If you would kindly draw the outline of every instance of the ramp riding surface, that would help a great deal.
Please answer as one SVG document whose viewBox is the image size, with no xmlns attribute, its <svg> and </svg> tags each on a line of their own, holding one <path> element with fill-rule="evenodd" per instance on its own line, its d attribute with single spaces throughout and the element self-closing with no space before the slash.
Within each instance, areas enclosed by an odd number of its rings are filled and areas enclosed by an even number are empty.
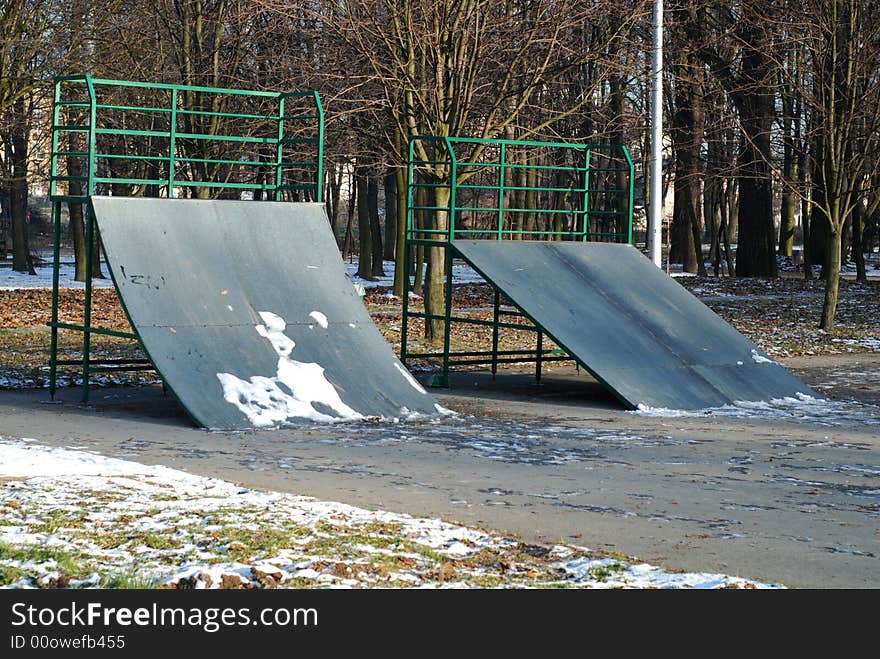
<svg viewBox="0 0 880 659">
<path fill-rule="evenodd" d="M 631 246 L 613 243 L 456 240 L 453 244 L 457 252 L 598 379 L 628 407 L 698 409 L 734 403 L 815 394 Z"/>
<path fill-rule="evenodd" d="M 375 326 L 347 276 L 322 204 L 313 203 L 182 200 L 93 196 L 91 200 L 109 266 L 122 303 L 149 356 L 169 388 L 198 425 L 214 429 L 269 427 L 301 418 L 321 421 L 350 420 L 375 416 L 394 418 L 414 413 L 436 414 L 435 402 L 400 363 Z"/>
</svg>

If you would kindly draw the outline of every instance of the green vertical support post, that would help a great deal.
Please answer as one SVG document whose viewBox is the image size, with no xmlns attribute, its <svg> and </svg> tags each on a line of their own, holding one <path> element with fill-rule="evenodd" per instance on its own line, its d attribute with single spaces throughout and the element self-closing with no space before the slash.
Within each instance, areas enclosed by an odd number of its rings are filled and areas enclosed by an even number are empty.
<svg viewBox="0 0 880 659">
<path fill-rule="evenodd" d="M 492 354 L 491 371 L 494 380 L 497 373 L 498 363 L 499 332 L 500 312 L 500 294 L 499 289 L 493 287 L 494 291 L 493 310 L 493 324 L 492 347 Z"/>
<path fill-rule="evenodd" d="M 583 209 L 582 218 L 582 232 L 581 241 L 587 241 L 589 232 L 589 202 L 590 172 L 591 150 L 587 148 L 585 152 L 584 173 Z"/>
<path fill-rule="evenodd" d="M 536 361 L 536 371 L 535 375 L 537 383 L 540 383 L 542 374 L 543 350 L 543 332 L 539 330 L 537 334 Z"/>
<path fill-rule="evenodd" d="M 506 144 L 502 143 L 500 147 L 499 164 L 499 181 L 498 204 L 498 223 L 497 236 L 498 240 L 503 240 L 504 197 L 505 189 L 506 163 Z"/>
<path fill-rule="evenodd" d="M 284 128 L 285 104 L 285 95 L 280 94 L 278 104 L 278 115 L 277 138 L 275 160 L 275 182 L 274 180 L 275 189 L 273 197 L 275 201 L 280 201 L 281 189 L 283 178 L 283 150 Z"/>
<path fill-rule="evenodd" d="M 633 244 L 633 215 L 634 193 L 634 166 L 628 149 L 625 145 L 620 146 L 627 162 L 628 170 L 628 196 L 627 229 L 627 244 Z"/>
<path fill-rule="evenodd" d="M 50 358 L 49 377 L 50 399 L 54 400 L 57 387 L 58 318 L 59 302 L 60 256 L 61 228 L 61 201 L 54 201 L 52 205 L 53 211 L 53 276 L 51 323 L 50 336 Z M 62 99 L 61 80 L 56 80 L 54 85 L 53 108 L 52 118 L 53 124 L 51 147 L 50 192 L 50 198 L 54 198 L 57 193 L 58 159 L 59 147 L 59 131 L 53 128 L 60 124 L 60 103 Z"/>
<path fill-rule="evenodd" d="M 407 174 L 406 221 L 403 260 L 404 275 L 403 280 L 404 284 L 403 288 L 400 359 L 402 363 L 406 366 L 407 357 L 408 327 L 410 282 L 409 267 L 409 242 L 413 234 L 414 151 L 414 141 L 410 140 L 408 146 Z"/>
<path fill-rule="evenodd" d="M 53 283 L 52 294 L 52 306 L 50 338 L 50 359 L 49 378 L 50 400 L 54 400 L 57 386 L 58 321 L 60 274 L 61 210 L 61 201 L 56 201 L 52 203 L 53 213 L 53 270 L 52 279 Z"/>
<path fill-rule="evenodd" d="M 323 156 L 324 134 L 324 111 L 318 92 L 313 92 L 313 97 L 318 117 L 317 153 L 316 176 L 316 201 L 320 203 L 324 201 L 323 190 L 324 184 L 323 175 Z"/>
<path fill-rule="evenodd" d="M 86 251 L 85 276 L 84 319 L 83 346 L 82 350 L 83 364 L 82 375 L 83 379 L 82 402 L 87 403 L 89 398 L 91 315 L 92 281 L 92 261 L 94 234 L 94 215 L 90 203 L 84 203 L 85 220 L 85 245 Z M 96 97 L 91 75 L 86 75 L 85 80 L 89 96 L 89 116 L 87 176 L 86 199 L 90 198 L 95 192 L 94 185 L 97 147 L 96 142 Z"/>
<path fill-rule="evenodd" d="M 175 87 L 171 92 L 171 104 L 169 122 L 169 142 L 168 187 L 168 198 L 172 200 L 175 196 L 174 190 L 175 184 L 176 163 L 175 159 L 176 153 L 176 135 L 178 91 Z"/>
<path fill-rule="evenodd" d="M 453 254 L 452 245 L 454 241 L 455 232 L 457 196 L 457 159 L 453 147 L 447 139 L 445 143 L 451 164 L 449 204 L 447 220 L 448 230 L 448 243 L 444 248 L 446 278 L 445 293 L 444 351 L 443 362 L 442 386 L 449 387 L 449 370 L 451 335 L 453 289 Z"/>
</svg>

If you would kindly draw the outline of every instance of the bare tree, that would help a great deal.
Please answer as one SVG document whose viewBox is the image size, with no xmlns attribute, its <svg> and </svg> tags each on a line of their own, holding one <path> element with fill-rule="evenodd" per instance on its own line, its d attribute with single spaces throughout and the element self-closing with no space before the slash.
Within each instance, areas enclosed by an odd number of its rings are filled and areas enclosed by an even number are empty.
<svg viewBox="0 0 880 659">
<path fill-rule="evenodd" d="M 0 186 L 6 189 L 2 197 L 9 199 L 13 239 L 13 270 L 33 273 L 27 241 L 28 146 L 36 102 L 41 94 L 46 94 L 52 75 L 63 71 L 66 63 L 83 44 L 82 35 L 72 42 L 64 38 L 70 16 L 68 5 L 54 0 L 4 0 L 0 5 L 0 160 Z"/>
<path fill-rule="evenodd" d="M 803 5 L 802 26 L 812 77 L 811 89 L 804 90 L 804 99 L 812 118 L 812 132 L 809 138 L 813 146 L 813 208 L 815 212 L 812 231 L 817 231 L 816 220 L 821 221 L 827 234 L 824 270 L 826 282 L 824 303 L 820 325 L 826 332 L 833 329 L 838 297 L 842 239 L 846 222 L 855 215 L 859 218 L 866 210 L 864 192 L 880 171 L 880 161 L 876 156 L 880 142 L 880 89 L 876 83 L 880 72 L 880 6 L 867 0 L 806 0 Z"/>
<path fill-rule="evenodd" d="M 389 145 L 397 150 L 396 163 L 405 163 L 405 148 L 411 135 L 498 137 L 515 125 L 519 137 L 535 134 L 561 118 L 575 114 L 590 104 L 596 89 L 590 90 L 563 110 L 544 115 L 529 125 L 516 125 L 527 109 L 568 72 L 608 51 L 601 46 L 592 52 L 573 52 L 570 38 L 603 15 L 607 8 L 572 0 L 559 2 L 464 0 L 403 2 L 396 0 L 351 0 L 338 5 L 335 28 L 341 40 L 363 61 L 360 79 L 351 82 L 360 86 L 368 76 L 379 84 L 382 95 L 373 106 L 390 112 L 392 127 L 385 132 Z M 441 248 L 427 248 L 426 313 L 441 316 L 444 294 L 444 260 Z M 443 148 L 430 153 L 424 143 L 416 144 L 418 158 L 433 163 L 428 174 L 436 185 L 431 206 L 447 208 L 450 168 Z M 438 211 L 428 216 L 429 229 L 442 232 L 448 230 L 448 212 Z M 426 322 L 426 337 L 435 342 L 443 335 L 440 321 Z M 398 261 L 396 277 L 401 279 L 407 266 Z M 608 42 L 619 36 L 620 28 L 608 32 Z"/>
</svg>

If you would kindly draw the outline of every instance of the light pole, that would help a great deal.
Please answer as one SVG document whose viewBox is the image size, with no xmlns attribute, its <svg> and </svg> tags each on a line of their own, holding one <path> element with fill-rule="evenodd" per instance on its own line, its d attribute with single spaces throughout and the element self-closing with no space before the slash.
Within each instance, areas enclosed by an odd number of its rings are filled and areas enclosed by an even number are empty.
<svg viewBox="0 0 880 659">
<path fill-rule="evenodd" d="M 654 0 L 653 21 L 653 50 L 651 78 L 652 82 L 651 109 L 651 163 L 650 202 L 648 222 L 648 236 L 651 258 L 656 266 L 661 267 L 662 262 L 662 126 L 663 82 L 662 78 L 663 56 L 663 0 Z"/>
</svg>

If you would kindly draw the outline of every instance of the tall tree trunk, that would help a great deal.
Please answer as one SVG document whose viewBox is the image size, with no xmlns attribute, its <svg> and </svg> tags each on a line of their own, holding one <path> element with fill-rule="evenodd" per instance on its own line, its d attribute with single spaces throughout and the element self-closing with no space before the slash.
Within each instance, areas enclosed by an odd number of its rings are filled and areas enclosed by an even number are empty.
<svg viewBox="0 0 880 659">
<path fill-rule="evenodd" d="M 370 218 L 368 196 L 368 182 L 366 173 L 356 172 L 355 177 L 355 185 L 357 192 L 356 205 L 357 209 L 358 245 L 358 255 L 359 261 L 357 275 L 362 278 L 372 280 L 372 251 Z"/>
<path fill-rule="evenodd" d="M 792 256 L 794 238 L 796 199 L 792 187 L 797 185 L 797 164 L 788 134 L 789 126 L 785 126 L 784 130 L 785 134 L 785 141 L 783 161 L 783 186 L 781 199 L 780 218 L 779 251 L 780 256 Z M 791 124 L 791 120 L 786 117 L 785 124 Z"/>
<path fill-rule="evenodd" d="M 852 251 L 857 273 L 856 280 L 861 283 L 867 284 L 867 278 L 864 255 L 864 248 L 863 241 L 865 217 L 865 210 L 861 198 L 861 191 L 857 197 L 859 200 L 854 209 L 851 217 L 852 227 Z"/>
<path fill-rule="evenodd" d="M 680 68 L 681 74 L 676 90 L 676 111 L 673 117 L 673 138 L 675 142 L 675 191 L 670 260 L 682 263 L 684 271 L 706 275 L 702 256 L 702 240 L 698 206 L 700 173 L 699 169 L 700 153 L 704 130 L 704 113 L 702 100 L 701 75 L 702 68 L 693 56 L 689 56 L 685 65 Z"/>
<path fill-rule="evenodd" d="M 10 193 L 10 211 L 12 228 L 13 270 L 31 274 L 35 274 L 30 251 L 28 233 L 28 151 L 30 116 L 25 107 L 25 100 L 21 99 L 15 103 L 11 112 L 13 124 L 11 135 L 11 149 L 6 150 L 10 165 L 11 182 L 9 187 Z"/>
<path fill-rule="evenodd" d="M 397 212 L 396 235 L 394 289 L 394 294 L 398 296 L 404 295 L 404 278 L 410 276 L 411 264 L 414 254 L 408 254 L 405 246 L 407 222 L 407 200 L 406 171 L 401 167 L 397 167 L 395 171 L 397 200 L 396 207 Z"/>
<path fill-rule="evenodd" d="M 27 204 L 26 181 L 22 187 L 21 181 L 15 180 L 12 185 L 12 193 L 10 197 L 10 209 L 12 218 L 13 252 L 13 270 L 34 275 L 36 274 L 33 265 L 30 253 L 27 224 Z"/>
<path fill-rule="evenodd" d="M 812 193 L 815 188 L 808 179 L 808 174 L 811 170 L 810 157 L 804 140 L 800 140 L 800 132 L 798 132 L 800 154 L 798 160 L 798 179 L 801 186 L 801 216 L 803 267 L 805 280 L 810 281 L 813 276 L 813 263 L 811 243 L 811 205 Z"/>
<path fill-rule="evenodd" d="M 385 277 L 383 265 L 383 247 L 381 229 L 381 222 L 378 207 L 378 178 L 374 175 L 368 176 L 367 191 L 367 201 L 370 220 L 371 260 L 371 275 L 374 277 Z"/>
<path fill-rule="evenodd" d="M 9 247 L 9 235 L 11 227 L 11 217 L 9 214 L 9 204 L 10 192 L 7 186 L 0 185 L 0 260 L 6 260 Z"/>
<path fill-rule="evenodd" d="M 743 51 L 741 68 L 743 83 L 748 88 L 739 90 L 733 95 L 739 114 L 744 136 L 740 158 L 741 172 L 739 195 L 739 227 L 737 243 L 736 272 L 737 277 L 776 277 L 778 273 L 775 251 L 775 227 L 773 215 L 773 195 L 772 178 L 769 163 L 771 159 L 771 132 L 774 114 L 774 95 L 769 83 L 772 79 L 772 61 L 769 54 L 752 44 Z"/>
<path fill-rule="evenodd" d="M 349 258 L 353 249 L 353 223 L 356 211 L 357 189 L 355 171 L 353 170 L 349 180 L 347 212 L 345 235 L 343 242 L 343 258 Z"/>
<path fill-rule="evenodd" d="M 780 72 L 782 119 L 783 156 L 782 173 L 782 190 L 780 212 L 780 224 L 778 254 L 790 258 L 793 254 L 796 202 L 795 190 L 798 184 L 797 176 L 798 172 L 795 145 L 798 135 L 797 126 L 800 120 L 799 113 L 796 109 L 795 92 L 787 82 L 786 71 L 790 76 L 796 72 L 796 50 L 792 49 L 785 57 L 785 71 Z"/>
<path fill-rule="evenodd" d="M 398 218 L 397 205 L 397 180 L 394 168 L 389 168 L 383 180 L 385 203 L 385 219 L 384 223 L 385 227 L 383 256 L 384 260 L 391 261 L 395 260 L 397 225 Z"/>
<path fill-rule="evenodd" d="M 842 235 L 840 231 L 831 229 L 828 234 L 828 240 L 826 254 L 825 281 L 826 281 L 823 307 L 820 325 L 821 329 L 829 332 L 833 330 L 839 291 L 840 260 Z"/>
<path fill-rule="evenodd" d="M 328 201 L 331 229 L 336 240 L 339 241 L 339 226 L 342 179 L 342 166 L 334 166 L 329 169 L 328 176 L 329 193 L 328 197 Z"/>
<path fill-rule="evenodd" d="M 694 234 L 691 229 L 690 222 L 692 214 L 687 208 L 693 204 L 690 192 L 690 185 L 685 176 L 677 173 L 674 194 L 674 202 L 673 215 L 670 230 L 671 235 L 669 261 L 675 263 L 681 263 L 684 272 L 697 273 L 697 260 L 695 254 Z M 677 162 L 676 171 L 684 171 L 679 168 Z"/>
<path fill-rule="evenodd" d="M 445 316 L 445 249 L 438 247 L 427 247 L 426 252 L 427 269 L 424 288 L 425 312 L 431 316 Z M 433 345 L 437 345 L 443 340 L 444 322 L 438 318 L 428 319 L 425 323 L 425 339 Z M 448 208 L 450 200 L 450 191 L 448 187 L 442 186 L 434 189 L 435 207 L 440 208 Z M 433 218 L 432 229 L 444 231 L 448 228 L 449 212 L 444 210 L 431 213 Z"/>
</svg>

